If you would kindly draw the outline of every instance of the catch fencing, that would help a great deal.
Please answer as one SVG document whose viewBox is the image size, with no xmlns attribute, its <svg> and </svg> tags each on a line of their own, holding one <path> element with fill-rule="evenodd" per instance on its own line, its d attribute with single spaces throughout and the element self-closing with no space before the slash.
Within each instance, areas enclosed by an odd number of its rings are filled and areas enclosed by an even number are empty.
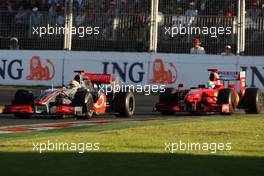
<svg viewBox="0 0 264 176">
<path fill-rule="evenodd" d="M 105 0 L 100 1 L 96 0 L 85 0 L 81 1 L 73 0 L 49 1 L 0 1 L 0 49 L 18 48 L 23 49 L 60 50 L 87 51 L 121 51 L 144 52 L 152 51 L 156 52 L 177 53 L 190 53 L 190 49 L 194 46 L 194 40 L 199 39 L 207 54 L 220 54 L 224 51 L 226 46 L 229 45 L 233 54 L 246 55 L 264 55 L 264 0 L 228 0 L 224 1 L 214 0 Z M 19 46 L 14 46 L 17 39 Z"/>
</svg>

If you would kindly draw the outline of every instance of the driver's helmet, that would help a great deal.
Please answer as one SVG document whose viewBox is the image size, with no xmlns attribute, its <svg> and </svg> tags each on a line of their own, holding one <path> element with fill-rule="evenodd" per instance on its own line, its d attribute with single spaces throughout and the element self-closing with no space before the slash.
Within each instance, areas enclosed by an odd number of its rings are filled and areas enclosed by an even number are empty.
<svg viewBox="0 0 264 176">
<path fill-rule="evenodd" d="M 219 76 L 217 72 L 211 72 L 210 76 L 209 77 L 210 82 L 211 81 L 215 81 L 219 80 Z"/>
<path fill-rule="evenodd" d="M 68 85 L 68 88 L 74 89 L 78 90 L 77 89 L 81 87 L 80 83 L 79 82 L 75 80 L 71 80 Z"/>
<path fill-rule="evenodd" d="M 210 76 L 209 77 L 209 81 L 213 82 L 215 86 L 222 86 L 223 84 L 223 83 L 220 79 L 219 74 L 216 72 L 211 72 Z"/>
<path fill-rule="evenodd" d="M 207 86 L 210 90 L 211 89 L 215 88 L 216 85 L 215 84 L 213 81 L 208 81 Z"/>
</svg>

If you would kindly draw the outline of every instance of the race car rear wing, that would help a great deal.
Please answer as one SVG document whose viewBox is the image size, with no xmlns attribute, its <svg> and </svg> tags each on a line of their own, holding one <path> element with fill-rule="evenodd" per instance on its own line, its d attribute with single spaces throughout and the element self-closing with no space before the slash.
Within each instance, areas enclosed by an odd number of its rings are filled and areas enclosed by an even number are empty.
<svg viewBox="0 0 264 176">
<path fill-rule="evenodd" d="M 218 73 L 219 77 L 220 80 L 227 81 L 237 81 L 246 77 L 245 75 L 246 75 L 245 71 L 239 71 L 241 72 L 233 71 L 220 71 L 219 69 L 211 68 L 212 69 L 208 69 L 208 71 L 216 73 Z"/>
<path fill-rule="evenodd" d="M 244 71 L 237 72 L 233 71 L 218 71 L 218 72 L 220 79 L 220 80 L 225 81 L 239 81 L 239 84 L 240 90 L 242 94 L 243 95 L 244 95 L 246 87 L 246 72 Z"/>
<path fill-rule="evenodd" d="M 246 75 L 245 71 L 235 72 L 237 71 L 218 71 L 217 73 L 219 74 L 220 80 L 227 81 L 239 81 L 241 79 L 245 78 L 245 73 Z"/>
<path fill-rule="evenodd" d="M 117 80 L 115 75 L 111 74 L 98 74 L 84 73 L 83 76 L 86 77 L 91 80 L 92 83 L 102 84 L 102 83 L 106 84 L 110 84 L 116 81 Z"/>
<path fill-rule="evenodd" d="M 102 84 L 102 83 L 105 84 L 112 84 L 113 82 L 117 82 L 117 77 L 115 75 L 111 74 L 100 74 L 88 73 L 84 70 L 74 70 L 74 72 L 80 74 L 78 75 L 82 75 L 84 79 L 87 78 L 93 83 Z"/>
<path fill-rule="evenodd" d="M 79 73 L 77 74 L 85 73 L 85 70 L 74 70 L 74 73 Z"/>
<path fill-rule="evenodd" d="M 230 80 L 231 81 L 239 81 L 239 84 L 240 90 L 243 96 L 246 88 L 246 72 L 244 71 L 219 71 L 218 69 L 212 68 L 213 69 L 209 69 L 207 70 L 213 72 L 218 73 L 219 77 L 219 81 L 220 80 L 224 82 L 227 81 L 229 85 Z"/>
</svg>

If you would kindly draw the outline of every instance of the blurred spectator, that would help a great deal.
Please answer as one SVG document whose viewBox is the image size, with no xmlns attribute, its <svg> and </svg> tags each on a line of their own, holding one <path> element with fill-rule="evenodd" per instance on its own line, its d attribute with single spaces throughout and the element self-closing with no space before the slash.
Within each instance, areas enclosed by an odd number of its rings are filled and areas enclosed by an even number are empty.
<svg viewBox="0 0 264 176">
<path fill-rule="evenodd" d="M 256 41 L 259 35 L 258 29 L 258 25 L 257 24 L 247 12 L 246 13 L 245 21 L 246 37 L 247 41 Z"/>
<path fill-rule="evenodd" d="M 256 3 L 258 2 L 253 2 L 251 6 L 250 4 L 250 6 L 247 12 L 248 12 L 248 16 L 253 17 L 259 17 L 261 14 L 261 10 L 258 4 Z"/>
<path fill-rule="evenodd" d="M 185 15 L 187 16 L 194 17 L 192 16 L 197 16 L 198 14 L 198 9 L 197 11 L 195 2 L 190 2 L 189 7 L 189 8 L 190 9 L 186 10 Z"/>
<path fill-rule="evenodd" d="M 202 0 L 200 4 L 200 12 L 198 13 L 202 14 L 205 14 L 208 7 L 207 6 L 209 0 Z"/>
<path fill-rule="evenodd" d="M 172 23 L 173 27 L 180 27 L 180 25 L 183 26 L 187 25 L 187 16 L 181 14 L 183 14 L 183 9 L 181 8 L 177 8 L 176 11 L 176 16 L 172 16 Z"/>
<path fill-rule="evenodd" d="M 18 39 L 16 37 L 12 37 L 10 40 L 10 44 L 9 48 L 12 50 L 19 50 L 19 48 Z"/>
<path fill-rule="evenodd" d="M 76 26 L 80 26 L 84 24 L 86 19 L 86 15 L 85 12 L 81 11 L 83 12 L 78 13 L 78 14 L 75 18 L 75 24 Z"/>
<path fill-rule="evenodd" d="M 54 24 L 56 21 L 56 14 L 57 16 L 56 9 L 57 7 L 56 2 L 52 1 L 49 1 L 48 16 L 48 20 L 49 22 L 47 23 Z"/>
<path fill-rule="evenodd" d="M 190 53 L 193 54 L 206 54 L 205 49 L 201 46 L 201 42 L 199 38 L 196 38 L 194 43 L 194 47 L 192 49 L 191 47 Z"/>
<path fill-rule="evenodd" d="M 252 16 L 248 16 L 250 15 L 246 12 L 245 23 L 245 28 L 248 29 L 256 30 L 257 28 L 257 23 L 250 17 Z"/>
<path fill-rule="evenodd" d="M 40 25 L 42 20 L 42 15 L 39 11 L 38 7 L 34 7 L 32 10 L 31 17 L 31 21 L 32 25 Z"/>
<path fill-rule="evenodd" d="M 264 1 L 261 5 L 261 16 L 264 16 Z"/>
<path fill-rule="evenodd" d="M 13 12 L 13 5 L 11 1 L 9 0 L 5 0 L 3 1 L 2 1 L 0 6 L 1 6 L 0 10 L 6 12 L 10 13 Z"/>
<path fill-rule="evenodd" d="M 234 13 L 234 8 L 233 4 L 230 4 L 228 7 L 228 12 L 227 10 L 226 16 L 229 17 L 235 16 Z"/>
<path fill-rule="evenodd" d="M 64 13 L 65 8 L 63 2 L 59 0 L 58 0 L 56 6 L 56 13 L 57 15 L 56 24 L 61 25 L 61 26 L 65 24 L 65 11 Z"/>
<path fill-rule="evenodd" d="M 56 19 L 56 24 L 60 25 L 61 26 L 65 24 L 65 18 L 64 13 L 60 12 L 59 12 Z"/>
<path fill-rule="evenodd" d="M 57 16 L 56 20 L 56 24 L 61 25 L 61 26 L 65 24 L 65 14 L 64 10 L 65 10 L 64 6 L 62 2 L 58 2 L 56 6 L 56 12 Z"/>
<path fill-rule="evenodd" d="M 55 16 L 56 14 L 56 6 L 52 5 L 51 5 L 48 10 L 49 17 L 50 16 Z"/>
<path fill-rule="evenodd" d="M 86 0 L 74 0 L 74 4 L 75 2 L 78 7 L 80 10 L 83 6 L 84 8 L 85 3 L 84 5 L 85 1 Z"/>
<path fill-rule="evenodd" d="M 21 6 L 20 5 L 19 10 L 15 17 L 15 23 L 18 24 L 25 24 L 25 22 L 28 16 L 27 11 L 26 12 L 23 6 Z"/>
<path fill-rule="evenodd" d="M 226 45 L 224 50 L 225 51 L 220 54 L 223 56 L 232 56 L 235 54 L 232 53 L 232 49 L 230 45 Z"/>
</svg>

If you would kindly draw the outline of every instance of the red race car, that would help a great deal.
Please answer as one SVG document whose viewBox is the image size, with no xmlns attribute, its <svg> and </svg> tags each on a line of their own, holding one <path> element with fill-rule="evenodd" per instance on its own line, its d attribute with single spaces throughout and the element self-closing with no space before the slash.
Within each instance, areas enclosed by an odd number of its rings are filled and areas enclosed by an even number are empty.
<svg viewBox="0 0 264 176">
<path fill-rule="evenodd" d="M 56 89 L 48 89 L 44 91 L 39 95 L 35 97 L 31 91 L 25 90 L 19 90 L 17 91 L 11 104 L 4 107 L 3 113 L 15 114 L 15 116 L 22 118 L 27 118 L 34 114 L 38 114 L 61 115 L 59 116 L 68 115 L 72 115 L 81 118 L 91 118 L 95 114 L 102 114 L 110 111 L 119 117 L 132 117 L 135 110 L 135 95 L 131 92 L 115 92 L 114 86 L 116 85 L 117 80 L 115 76 L 110 74 L 91 74 L 81 70 L 79 71 L 75 71 L 76 74 L 74 78 L 67 87 Z"/>
<path fill-rule="evenodd" d="M 251 113 L 256 114 L 260 113 L 262 108 L 263 104 L 262 92 L 257 88 L 246 88 L 246 78 L 244 70 L 240 72 L 228 71 L 220 71 L 216 69 L 209 69 L 210 73 L 208 85 L 199 85 L 198 87 L 189 89 L 184 89 L 182 84 L 179 85 L 177 89 L 168 89 L 163 93 L 160 94 L 159 99 L 159 103 L 155 104 L 154 111 L 158 111 L 165 115 L 172 115 L 176 112 L 187 112 L 191 113 L 202 112 L 218 112 L 222 114 L 232 114 L 233 111 L 237 109 L 244 109 L 246 113 Z"/>
</svg>

